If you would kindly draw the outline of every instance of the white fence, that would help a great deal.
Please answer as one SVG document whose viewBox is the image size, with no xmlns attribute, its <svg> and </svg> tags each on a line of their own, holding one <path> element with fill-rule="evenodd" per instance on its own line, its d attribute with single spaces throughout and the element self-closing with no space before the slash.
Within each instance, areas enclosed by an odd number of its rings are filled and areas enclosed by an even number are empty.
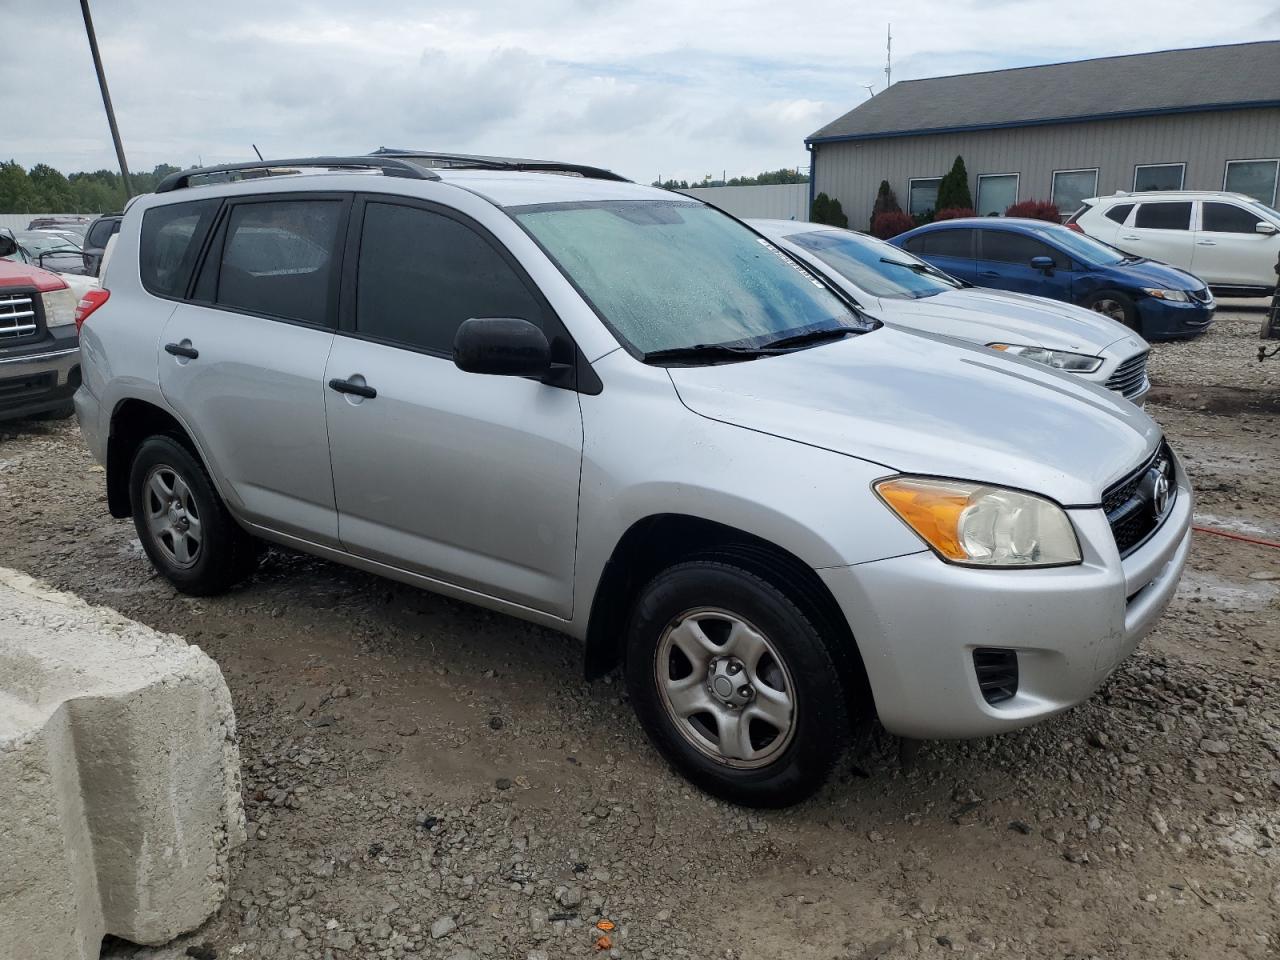
<svg viewBox="0 0 1280 960">
<path fill-rule="evenodd" d="M 762 218 L 808 220 L 809 183 L 750 186 L 731 186 L 696 188 L 678 191 L 692 197 L 698 198 L 740 218 Z"/>
</svg>

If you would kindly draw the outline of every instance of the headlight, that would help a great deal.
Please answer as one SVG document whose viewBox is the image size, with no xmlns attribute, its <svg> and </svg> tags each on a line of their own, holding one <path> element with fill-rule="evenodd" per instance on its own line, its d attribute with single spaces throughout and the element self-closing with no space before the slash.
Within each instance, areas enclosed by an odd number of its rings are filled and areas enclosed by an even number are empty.
<svg viewBox="0 0 1280 960">
<path fill-rule="evenodd" d="M 1073 528 L 1063 508 L 1045 498 L 1017 491 L 970 482 L 904 476 L 885 479 L 874 485 L 883 501 L 942 558 L 956 564 L 989 567 L 1043 567 L 1081 563 L 1081 551 Z"/>
<path fill-rule="evenodd" d="M 1146 294 L 1155 298 L 1173 302 L 1189 302 L 1189 296 L 1187 292 L 1179 290 L 1156 288 L 1143 288 Z"/>
<path fill-rule="evenodd" d="M 1103 362 L 1102 358 L 1094 356 L 1064 351 L 1051 350 L 1034 346 L 999 343 L 988 343 L 989 348 L 1012 354 L 1062 370 L 1075 373 L 1091 373 L 1099 369 Z"/>
<path fill-rule="evenodd" d="M 41 293 L 46 328 L 54 328 L 74 324 L 78 300 L 75 294 L 68 287 Z"/>
</svg>

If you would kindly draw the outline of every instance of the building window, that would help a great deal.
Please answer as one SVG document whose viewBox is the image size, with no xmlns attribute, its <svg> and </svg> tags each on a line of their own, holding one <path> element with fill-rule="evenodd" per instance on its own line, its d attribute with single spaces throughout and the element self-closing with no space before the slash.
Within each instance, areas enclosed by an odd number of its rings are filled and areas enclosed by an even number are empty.
<svg viewBox="0 0 1280 960">
<path fill-rule="evenodd" d="M 909 213 L 913 216 L 922 216 L 935 212 L 937 196 L 941 178 L 940 178 L 909 179 Z"/>
<path fill-rule="evenodd" d="M 1084 200 L 1097 195 L 1098 168 L 1055 171 L 1052 176 L 1052 192 L 1051 199 L 1063 216 L 1068 216 L 1082 206 Z"/>
<path fill-rule="evenodd" d="M 1180 163 L 1136 165 L 1133 188 L 1134 192 L 1169 190 L 1181 190 L 1184 184 L 1185 164 Z"/>
<path fill-rule="evenodd" d="M 1224 190 L 1248 195 L 1269 206 L 1275 206 L 1277 197 L 1277 180 L 1280 173 L 1280 160 L 1271 159 L 1267 160 L 1243 160 L 1227 162 L 1224 180 Z"/>
<path fill-rule="evenodd" d="M 1008 208 L 1018 201 L 1019 174 L 984 174 L 978 176 L 976 212 L 979 216 L 1003 215 Z"/>
</svg>

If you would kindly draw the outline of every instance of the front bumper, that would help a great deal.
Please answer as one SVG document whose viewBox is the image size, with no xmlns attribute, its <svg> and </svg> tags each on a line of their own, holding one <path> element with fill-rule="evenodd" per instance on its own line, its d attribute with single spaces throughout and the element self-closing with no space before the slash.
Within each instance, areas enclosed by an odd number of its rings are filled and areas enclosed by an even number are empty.
<svg viewBox="0 0 1280 960">
<path fill-rule="evenodd" d="M 1087 700 L 1159 620 L 1174 593 L 1189 551 L 1193 496 L 1181 464 L 1177 466 L 1178 494 L 1161 528 L 1140 548 L 1122 561 L 1102 508 L 1069 510 L 1084 554 L 1081 565 L 1038 570 L 983 570 L 946 564 L 929 551 L 848 567 L 818 570 L 842 608 L 861 652 L 881 723 L 893 734 L 920 739 L 964 738 L 991 735 L 1032 724 Z M 982 696 L 972 654 L 978 647 L 1011 650 L 1017 653 L 1019 680 L 1015 696 L 993 705 Z"/>
<path fill-rule="evenodd" d="M 73 396 L 81 381 L 78 340 L 73 329 L 69 335 L 51 334 L 41 341 L 33 344 L 0 349 L 0 420 L 18 419 L 56 411 L 69 411 L 73 405 Z"/>
<path fill-rule="evenodd" d="M 1205 333 L 1212 323 L 1216 309 L 1216 301 L 1211 296 L 1207 304 L 1194 300 L 1187 302 L 1172 302 L 1145 296 L 1138 298 L 1136 302 L 1143 337 L 1148 340 L 1162 340 L 1192 337 Z"/>
</svg>

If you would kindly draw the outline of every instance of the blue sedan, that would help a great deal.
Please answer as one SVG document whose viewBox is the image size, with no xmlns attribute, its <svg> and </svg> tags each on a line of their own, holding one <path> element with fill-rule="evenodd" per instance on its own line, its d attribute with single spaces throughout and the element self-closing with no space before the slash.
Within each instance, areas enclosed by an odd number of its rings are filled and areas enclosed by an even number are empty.
<svg viewBox="0 0 1280 960">
<path fill-rule="evenodd" d="M 1207 331 L 1217 306 L 1206 284 L 1191 274 L 1163 263 L 1129 255 L 1069 228 L 1043 221 L 1011 218 L 967 218 L 929 224 L 896 236 L 891 242 L 919 256 L 950 275 L 974 285 L 1042 296 L 1085 306 L 1121 322 L 1150 340 L 1190 337 Z"/>
</svg>

